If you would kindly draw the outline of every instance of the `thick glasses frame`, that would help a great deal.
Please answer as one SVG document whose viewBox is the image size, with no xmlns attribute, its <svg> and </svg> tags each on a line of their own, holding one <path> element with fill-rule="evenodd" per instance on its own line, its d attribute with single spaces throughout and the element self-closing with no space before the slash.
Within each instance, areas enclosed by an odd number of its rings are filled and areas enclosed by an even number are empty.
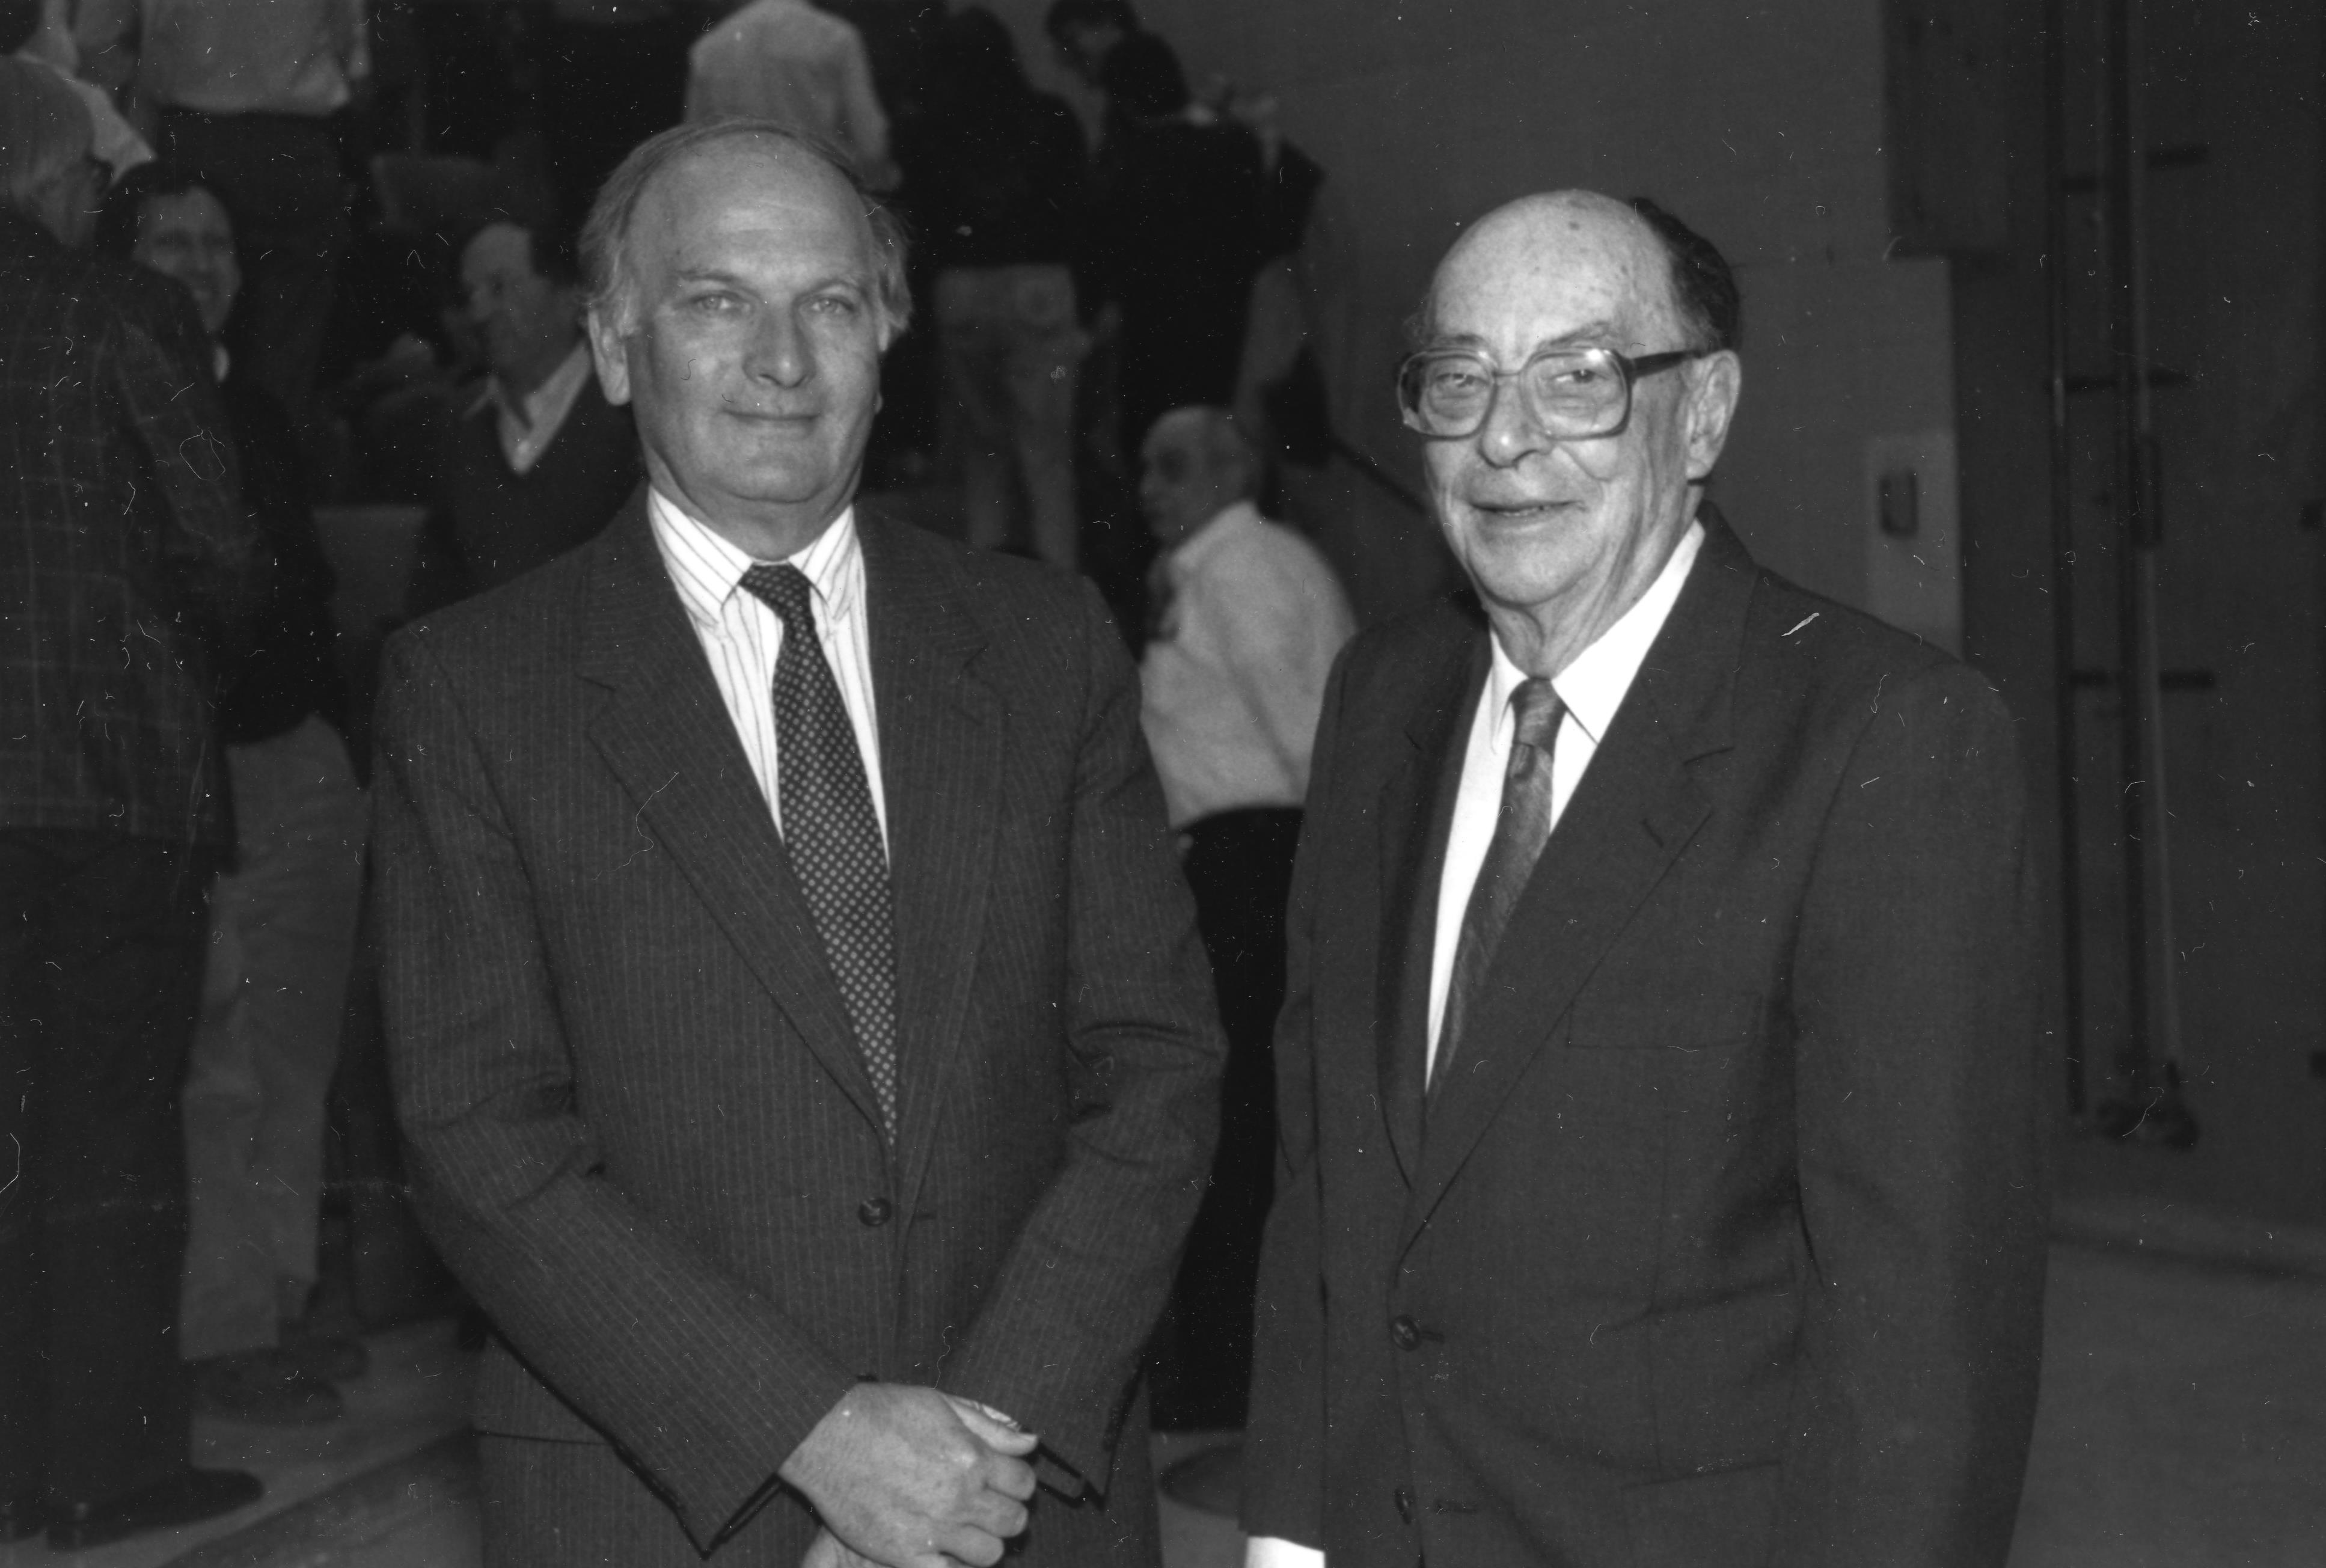
<svg viewBox="0 0 2326 1568">
<path fill-rule="evenodd" d="M 1503 382 L 1517 381 L 1524 388 L 1524 378 L 1540 360 L 1550 358 L 1576 359 L 1603 363 L 1615 369 L 1624 389 L 1620 404 L 1614 406 L 1614 418 L 1603 427 L 1571 429 L 1544 417 L 1531 395 L 1526 395 L 1526 410 L 1532 422 L 1546 434 L 1561 440 L 1596 439 L 1619 434 L 1628 425 L 1637 380 L 1709 354 L 1713 350 L 1678 350 L 1633 357 L 1609 349 L 1596 348 L 1556 348 L 1539 350 L 1516 370 L 1500 370 L 1481 354 L 1461 350 L 1428 350 L 1411 354 L 1399 364 L 1396 379 L 1398 401 L 1404 425 L 1430 439 L 1464 439 L 1484 426 L 1491 415 Z M 1477 365 L 1489 378 L 1493 388 L 1481 405 L 1476 418 L 1465 425 L 1449 425 L 1428 419 L 1420 406 L 1419 377 L 1432 364 L 1461 359 Z"/>
</svg>

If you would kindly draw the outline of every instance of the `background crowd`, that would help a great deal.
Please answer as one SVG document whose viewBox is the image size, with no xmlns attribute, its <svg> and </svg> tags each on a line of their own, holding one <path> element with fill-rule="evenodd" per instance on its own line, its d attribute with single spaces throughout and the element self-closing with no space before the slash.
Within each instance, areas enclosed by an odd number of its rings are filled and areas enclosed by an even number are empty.
<svg viewBox="0 0 2326 1568">
<path fill-rule="evenodd" d="M 257 1495 L 252 1477 L 188 1468 L 188 1413 L 328 1422 L 363 1352 L 322 1265 L 319 1220 L 334 1194 L 393 1179 L 392 1161 L 363 1153 L 385 1118 L 364 932 L 369 655 L 388 622 L 499 586 L 592 537 L 641 481 L 631 415 L 600 391 L 586 340 L 578 234 L 599 182 L 636 143 L 685 118 L 770 117 L 825 141 L 907 220 L 917 328 L 888 354 L 866 481 L 929 527 L 1088 574 L 1143 662 L 1145 715 L 1233 1046 L 1215 1174 L 1151 1368 L 1163 1424 L 1233 1425 L 1243 1414 L 1254 1259 L 1272 1142 L 1268 1033 L 1283 985 L 1281 914 L 1325 673 L 1354 621 L 1331 566 L 1299 527 L 1300 476 L 1335 446 L 1306 332 L 1303 256 L 1325 173 L 1224 83 L 1193 92 L 1170 46 L 1120 0 L 1056 0 L 1046 32 L 1098 111 L 1035 89 L 1006 25 L 979 6 L 609 0 L 377 7 L 355 0 L 0 0 L 0 1071 L 17 1179 L 0 1190 L 0 1535 L 79 1546 L 236 1507 Z M 318 513 L 409 527 L 393 583 L 355 585 L 386 613 L 351 627 Z"/>
</svg>

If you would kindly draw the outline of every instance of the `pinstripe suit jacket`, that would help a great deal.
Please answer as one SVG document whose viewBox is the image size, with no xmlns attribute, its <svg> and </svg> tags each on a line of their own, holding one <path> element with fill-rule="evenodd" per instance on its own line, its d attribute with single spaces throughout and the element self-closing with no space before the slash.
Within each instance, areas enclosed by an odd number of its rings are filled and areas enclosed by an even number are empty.
<svg viewBox="0 0 2326 1568">
<path fill-rule="evenodd" d="M 891 1150 L 813 919 L 647 523 L 643 490 L 598 541 L 507 587 L 421 622 L 390 644 L 381 717 L 378 843 L 388 1029 L 423 1220 L 501 1334 L 481 1373 L 476 1422 L 486 1432 L 613 1443 L 715 1562 L 796 1563 L 814 1525 L 805 1501 L 773 1481 L 777 1468 L 859 1376 L 934 1385 L 1005 1410 L 1043 1436 L 1043 1490 L 1024 1547 L 1028 1564 L 1155 1561 L 1151 1483 L 1129 1390 L 1208 1165 L 1222 1054 L 1202 956 L 1139 729 L 1136 680 L 1094 594 L 1046 568 L 964 551 L 860 508 L 898 929 L 900 1134 Z"/>
</svg>

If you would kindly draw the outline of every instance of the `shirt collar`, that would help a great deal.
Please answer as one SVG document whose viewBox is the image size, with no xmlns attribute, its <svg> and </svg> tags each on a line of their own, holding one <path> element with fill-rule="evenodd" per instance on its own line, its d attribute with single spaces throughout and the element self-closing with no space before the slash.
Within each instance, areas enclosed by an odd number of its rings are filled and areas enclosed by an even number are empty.
<svg viewBox="0 0 2326 1568">
<path fill-rule="evenodd" d="M 553 415 L 572 406 L 591 369 L 587 338 L 575 344 L 567 356 L 541 383 L 521 399 L 512 399 L 498 375 L 490 377 L 472 412 L 491 404 L 528 432 L 541 424 L 545 415 Z"/>
<path fill-rule="evenodd" d="M 1629 610 L 1569 663 L 1551 683 L 1566 709 L 1596 746 L 1603 739 L 1650 649 L 1669 617 L 1706 536 L 1702 523 L 1693 520 L 1656 579 Z M 1519 685 L 1529 677 L 1507 655 L 1498 639 L 1490 636 L 1493 663 L 1489 677 L 1490 699 L 1496 716 L 1496 742 L 1505 742 L 1512 723 L 1510 702 Z"/>
<path fill-rule="evenodd" d="M 1227 540 L 1262 521 L 1253 501 L 1241 499 L 1225 508 L 1177 546 L 1172 553 L 1174 575 L 1183 579 L 1197 569 L 1203 559 L 1221 547 Z"/>
<path fill-rule="evenodd" d="M 758 562 L 689 514 L 657 489 L 648 488 L 649 518 L 656 541 L 691 620 L 702 628 L 717 627 L 727 602 L 740 591 L 740 579 Z M 864 585 L 861 553 L 852 507 L 847 508 L 806 547 L 784 560 L 808 577 L 827 628 L 853 617 L 861 602 Z"/>
</svg>

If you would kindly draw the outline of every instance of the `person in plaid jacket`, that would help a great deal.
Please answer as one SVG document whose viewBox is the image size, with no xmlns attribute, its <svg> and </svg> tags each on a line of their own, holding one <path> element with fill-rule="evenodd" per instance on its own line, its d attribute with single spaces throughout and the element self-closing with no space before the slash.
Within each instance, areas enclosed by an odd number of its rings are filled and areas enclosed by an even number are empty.
<svg viewBox="0 0 2326 1568">
<path fill-rule="evenodd" d="M 5 60 L 0 79 L 0 1542 L 46 1528 L 51 1546 L 72 1548 L 228 1510 L 257 1498 L 254 1477 L 190 1468 L 185 1395 L 174 1339 L 185 1199 L 178 1099 L 202 976 L 204 889 L 229 835 L 209 699 L 211 657 L 235 646 L 263 588 L 266 555 L 240 500 L 191 303 L 175 283 L 82 256 L 104 178 L 82 107 L 41 69 Z"/>
</svg>

